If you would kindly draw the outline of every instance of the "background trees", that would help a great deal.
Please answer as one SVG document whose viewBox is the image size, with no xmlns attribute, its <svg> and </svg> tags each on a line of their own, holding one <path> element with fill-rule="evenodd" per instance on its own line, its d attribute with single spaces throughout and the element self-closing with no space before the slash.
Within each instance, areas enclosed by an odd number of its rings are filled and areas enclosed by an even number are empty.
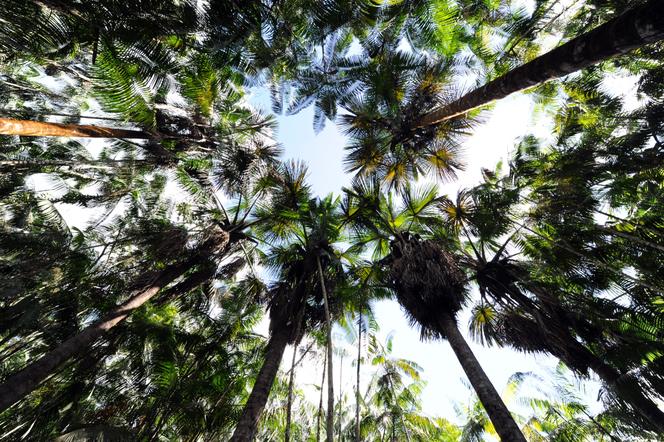
<svg viewBox="0 0 664 442">
<path fill-rule="evenodd" d="M 448 337 L 459 356 L 500 434 L 522 430 L 527 438 L 597 437 L 652 437 L 662 430 L 661 304 L 662 256 L 662 88 L 661 43 L 644 46 L 661 38 L 661 2 L 535 2 L 532 13 L 503 1 L 329 1 L 201 2 L 10 0 L 0 5 L 0 121 L 19 121 L 0 136 L 0 348 L 0 370 L 4 391 L 23 389 L 19 395 L 1 394 L 8 407 L 0 416 L 6 435 L 40 440 L 101 430 L 146 439 L 277 438 L 292 428 L 294 437 L 314 437 L 317 403 L 278 373 L 284 349 L 312 333 L 323 343 L 327 376 L 326 437 L 375 439 L 450 440 L 469 434 L 447 421 L 421 414 L 417 364 L 394 357 L 364 328 L 373 300 L 393 294 L 426 332 Z M 582 67 L 588 68 L 563 82 L 537 87 L 534 95 L 555 118 L 551 141 L 523 138 L 507 170 L 484 171 L 484 182 L 449 198 L 419 180 L 452 181 L 464 168 L 459 148 L 481 116 L 468 110 L 507 93 Z M 470 335 L 484 343 L 553 355 L 582 377 L 599 377 L 606 409 L 598 415 L 572 401 L 531 401 L 537 410 L 512 417 L 468 351 L 458 313 L 471 304 Z M 315 129 L 338 119 L 350 137 L 345 165 L 357 176 L 341 200 L 311 194 L 302 169 L 282 160 L 272 132 L 276 124 L 247 104 L 253 88 L 269 88 L 274 113 L 294 114 L 313 104 Z M 370 343 L 370 357 L 363 359 L 362 340 L 358 340 L 354 419 L 340 411 L 349 391 L 334 393 L 336 356 L 331 326 L 356 312 L 358 335 Z M 630 109 L 601 89 L 605 75 L 618 72 L 637 74 L 641 101 Z M 254 332 L 265 306 L 272 322 L 268 344 Z M 542 34 L 572 41 L 540 57 Z M 81 135 L 92 126 L 109 137 L 94 141 L 64 135 Z M 375 379 L 362 382 L 360 365 L 376 364 Z M 29 367 L 59 355 L 38 377 Z M 305 418 L 287 424 L 294 402 Z M 40 123 L 60 131 L 35 138 Z M 605 61 L 605 57 L 636 48 L 627 56 Z M 214 236 L 223 236 L 223 248 L 210 245 Z M 486 421 L 479 405 L 471 417 Z"/>
</svg>

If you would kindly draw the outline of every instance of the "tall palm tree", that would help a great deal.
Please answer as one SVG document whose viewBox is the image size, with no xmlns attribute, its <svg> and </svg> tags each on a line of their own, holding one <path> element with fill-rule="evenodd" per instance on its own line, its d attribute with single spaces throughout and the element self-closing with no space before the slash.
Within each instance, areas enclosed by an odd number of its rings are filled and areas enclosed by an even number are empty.
<svg viewBox="0 0 664 442">
<path fill-rule="evenodd" d="M 403 190 L 401 207 L 396 207 L 391 196 L 381 195 L 377 182 L 363 182 L 346 191 L 345 211 L 358 230 L 357 241 L 361 244 L 375 243 L 377 256 L 387 255 L 378 262 L 384 270 L 384 282 L 394 293 L 413 323 L 420 325 L 423 335 L 447 339 L 489 415 L 499 435 L 506 440 L 525 440 L 514 420 L 477 360 L 458 328 L 456 317 L 466 300 L 466 278 L 459 265 L 458 258 L 442 247 L 440 242 L 428 239 L 422 239 L 418 231 L 425 235 L 428 229 L 435 229 L 436 223 L 432 204 L 437 200 L 435 187 L 426 188 L 417 194 L 408 188 Z"/>
<path fill-rule="evenodd" d="M 434 127 L 412 128 L 412 122 L 418 120 L 424 111 L 453 94 L 449 87 L 453 71 L 451 60 L 432 60 L 423 55 L 405 52 L 399 49 L 397 41 L 386 40 L 378 42 L 375 56 L 355 73 L 360 83 L 356 92 L 345 97 L 341 104 L 347 112 L 341 116 L 341 123 L 352 140 L 347 147 L 346 169 L 360 177 L 379 176 L 387 188 L 403 186 L 410 180 L 429 174 L 445 180 L 454 178 L 463 167 L 460 158 L 459 138 L 471 128 L 471 121 L 465 118 L 455 119 Z"/>
<path fill-rule="evenodd" d="M 536 231 L 514 222 L 512 205 L 519 202 L 519 193 L 508 187 L 490 190 L 493 185 L 486 183 L 470 191 L 460 192 L 455 203 L 445 199 L 441 200 L 444 216 L 453 229 L 463 231 L 472 252 L 464 259 L 479 287 L 481 298 L 473 313 L 471 332 L 481 340 L 506 345 L 525 351 L 546 351 L 559 358 L 579 373 L 586 373 L 590 369 L 597 373 L 607 387 L 642 416 L 639 425 L 659 430 L 663 416 L 647 389 L 639 386 L 638 374 L 630 371 L 635 369 L 619 369 L 614 363 L 626 364 L 626 355 L 616 356 L 621 353 L 618 342 L 629 343 L 625 350 L 641 360 L 642 356 L 637 356 L 636 348 L 642 348 L 647 352 L 659 352 L 657 338 L 647 331 L 649 326 L 640 330 L 625 322 L 615 329 L 615 319 L 631 322 L 642 314 L 640 321 L 649 322 L 648 314 L 635 312 L 610 300 L 596 299 L 593 291 L 600 289 L 601 280 L 596 278 L 585 281 L 577 276 L 565 278 L 554 275 L 562 270 L 555 260 L 547 260 L 545 264 L 512 258 L 520 252 L 508 249 L 511 242 L 520 243 L 528 252 L 537 250 L 520 238 L 524 229 L 528 233 Z M 562 217 L 559 209 L 557 216 L 553 211 L 547 212 L 568 224 L 573 222 L 573 217 Z M 583 232 L 579 225 L 575 225 L 575 236 Z M 577 218 L 582 214 L 576 207 L 573 212 Z M 498 239 L 506 236 L 507 240 L 500 243 Z M 593 238 L 596 244 L 602 243 L 599 238 Z M 662 395 L 658 387 L 651 390 Z M 564 197 L 557 202 L 564 204 Z M 578 275 L 578 266 L 573 272 Z"/>
<path fill-rule="evenodd" d="M 329 197 L 319 201 L 310 198 L 309 189 L 305 182 L 306 169 L 292 162 L 284 168 L 276 179 L 283 191 L 259 207 L 257 216 L 267 221 L 256 226 L 264 236 L 264 241 L 272 245 L 268 253 L 267 264 L 278 271 L 278 281 L 274 283 L 268 294 L 268 304 L 270 316 L 270 339 L 267 346 L 264 363 L 258 374 L 251 393 L 245 405 L 232 439 L 239 441 L 251 440 L 255 434 L 259 420 L 266 403 L 286 346 L 300 341 L 303 335 L 321 324 L 325 324 L 327 339 L 327 354 L 331 347 L 331 319 L 339 305 L 330 295 L 336 283 L 342 274 L 340 255 L 334 244 L 340 240 L 342 234 L 337 200 Z M 328 406 L 328 440 L 333 437 L 333 395 L 331 395 L 332 407 Z M 331 385 L 331 364 L 328 353 L 328 381 Z"/>
<path fill-rule="evenodd" d="M 0 417 L 5 432 L 24 434 L 29 428 L 29 436 L 36 439 L 50 439 L 69 430 L 103 424 L 124 427 L 132 438 L 148 438 L 155 434 L 165 437 L 204 435 L 223 438 L 234 425 L 233 412 L 237 398 L 243 391 L 243 378 L 256 362 L 257 349 L 261 342 L 250 332 L 260 317 L 254 305 L 249 284 L 232 289 L 235 297 L 219 296 L 210 302 L 224 308 L 223 313 L 210 316 L 208 296 L 214 292 L 211 288 L 199 289 L 182 296 L 171 290 L 157 296 L 152 304 L 133 315 L 132 320 L 112 329 L 104 338 L 77 361 L 62 368 L 28 400 L 4 412 Z M 207 416 L 205 424 L 196 421 L 202 412 Z M 59 413 L 63 403 L 70 404 L 64 413 Z"/>
<path fill-rule="evenodd" d="M 424 115 L 416 125 L 420 127 L 437 124 L 465 114 L 472 110 L 516 92 L 552 79 L 564 76 L 613 57 L 624 54 L 642 46 L 664 40 L 664 7 L 659 0 L 650 0 L 644 4 L 635 6 L 621 15 L 598 27 L 509 72 L 504 75 L 442 107 Z"/>
<path fill-rule="evenodd" d="M 119 289 L 130 293 L 127 300 L 109 308 L 101 318 L 79 331 L 75 330 L 34 363 L 8 376 L 2 386 L 4 392 L 1 404 L 3 410 L 29 393 L 66 361 L 83 352 L 108 331 L 123 322 L 132 312 L 145 304 L 173 283 L 184 276 L 186 280 L 172 287 L 178 293 L 185 293 L 213 278 L 219 261 L 244 252 L 243 243 L 247 238 L 248 218 L 252 212 L 257 200 L 264 196 L 266 191 L 261 182 L 267 175 L 274 172 L 274 153 L 269 147 L 234 145 L 215 165 L 215 175 L 205 182 L 189 182 L 189 194 L 204 195 L 204 201 L 198 205 L 199 212 L 198 221 L 210 226 L 196 237 L 198 245 L 191 250 L 185 246 L 189 239 L 183 226 L 174 227 L 167 220 L 151 223 L 139 216 L 140 222 L 128 236 L 122 236 L 122 231 L 113 233 L 115 237 L 111 244 L 121 243 L 130 257 L 132 241 L 139 245 L 142 241 L 146 243 L 145 250 L 155 249 L 155 255 L 144 254 L 146 260 L 137 266 L 142 271 L 136 272 L 133 267 L 126 275 L 134 280 Z M 232 218 L 219 203 L 212 186 L 214 180 L 219 180 L 228 196 L 235 197 L 236 209 Z M 133 206 L 124 214 L 121 227 L 130 226 L 142 208 Z M 167 210 L 156 203 L 160 196 L 147 195 L 146 199 L 153 202 L 147 208 L 162 214 Z M 93 265 L 97 264 L 107 250 L 108 244 Z M 239 272 L 238 266 L 231 266 L 228 271 Z M 148 190 L 162 191 L 163 186 Z M 161 237 L 154 234 L 161 231 L 165 234 Z M 99 285 L 92 289 L 99 292 Z M 10 213 L 17 212 L 15 206 Z M 216 204 L 219 208 L 211 209 Z"/>
</svg>

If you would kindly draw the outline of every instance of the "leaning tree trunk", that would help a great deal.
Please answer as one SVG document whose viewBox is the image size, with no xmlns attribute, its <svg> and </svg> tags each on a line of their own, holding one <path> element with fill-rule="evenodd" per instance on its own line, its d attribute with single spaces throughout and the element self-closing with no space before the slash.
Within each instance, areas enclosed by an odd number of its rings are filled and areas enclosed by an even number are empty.
<svg viewBox="0 0 664 442">
<path fill-rule="evenodd" d="M 326 326 L 327 348 L 328 382 L 328 401 L 326 425 L 327 437 L 327 442 L 333 442 L 334 434 L 334 400 L 332 348 L 331 325 L 331 320 L 328 299 L 320 258 L 317 256 L 317 263 L 324 303 Z"/>
<path fill-rule="evenodd" d="M 594 357 L 591 363 L 591 368 L 604 382 L 607 386 L 615 392 L 618 396 L 632 407 L 639 414 L 649 422 L 653 430 L 664 435 L 664 413 L 653 400 L 644 395 L 642 390 L 629 375 L 625 376 L 621 376 L 616 370 Z"/>
<path fill-rule="evenodd" d="M 515 69 L 443 107 L 426 114 L 417 126 L 421 127 L 439 123 L 466 113 L 471 110 L 507 96 L 513 93 L 574 72 L 607 59 L 624 54 L 638 47 L 664 39 L 664 0 L 651 0 L 640 6 L 637 6 L 608 22 L 590 31 Z"/>
<path fill-rule="evenodd" d="M 337 421 L 338 430 L 337 437 L 340 442 L 342 439 L 341 433 L 342 431 L 342 408 L 343 394 L 342 390 L 343 378 L 343 353 L 340 357 L 340 361 L 339 368 L 340 372 L 339 381 L 339 399 L 337 403 L 338 412 Z"/>
<path fill-rule="evenodd" d="M 290 332 L 289 327 L 281 327 L 273 331 L 267 346 L 263 364 L 259 372 L 250 395 L 246 403 L 231 440 L 237 442 L 249 442 L 253 441 L 257 428 L 260 417 L 265 407 L 273 384 L 275 379 L 286 347 L 288 343 Z"/>
<path fill-rule="evenodd" d="M 607 387 L 612 390 L 620 399 L 631 406 L 635 412 L 641 416 L 645 421 L 643 425 L 650 424 L 650 429 L 659 433 L 664 434 L 664 413 L 653 400 L 648 397 L 644 392 L 642 387 L 638 385 L 638 381 L 633 378 L 630 374 L 621 375 L 621 373 L 594 354 L 584 346 L 577 343 L 572 336 L 568 336 L 575 348 L 575 351 L 581 353 L 586 361 L 591 370 L 595 372 Z M 558 357 L 572 367 L 572 361 L 566 362 L 564 357 Z"/>
<path fill-rule="evenodd" d="M 525 438 L 502 400 L 458 329 L 455 319 L 448 315 L 441 317 L 439 324 L 469 380 L 490 418 L 501 440 L 512 442 L 526 442 Z"/>
<path fill-rule="evenodd" d="M 112 310 L 102 319 L 92 324 L 68 339 L 36 361 L 6 379 L 0 386 L 0 412 L 22 399 L 36 388 L 67 360 L 88 350 L 93 343 L 108 331 L 124 320 L 136 309 L 140 307 L 155 296 L 160 290 L 181 276 L 201 261 L 200 256 L 195 256 L 182 263 L 172 265 L 160 273 L 148 287 L 142 289 L 123 303 Z"/>
<path fill-rule="evenodd" d="M 84 125 L 53 123 L 28 120 L 20 120 L 4 118 L 0 118 L 0 135 L 32 136 L 45 137 L 97 138 L 134 139 L 149 139 L 153 137 L 149 134 L 142 131 L 112 128 L 89 125 Z"/>
<path fill-rule="evenodd" d="M 355 429 L 355 438 L 356 442 L 360 442 L 360 377 L 361 355 L 362 333 L 362 312 L 361 309 L 359 313 L 358 326 L 358 350 L 357 355 L 356 378 L 356 392 Z"/>
<path fill-rule="evenodd" d="M 589 368 L 597 374 L 606 386 L 614 391 L 620 399 L 627 403 L 650 424 L 653 430 L 664 434 L 664 413 L 653 400 L 646 396 L 643 390 L 638 384 L 634 385 L 634 378 L 628 374 L 623 375 L 613 367 L 597 356 L 575 338 L 565 326 L 557 326 L 558 331 L 551 331 L 551 335 L 562 334 L 566 346 L 570 348 L 570 354 L 579 354 L 581 359 L 586 363 Z M 540 321 L 548 325 L 561 323 L 561 319 L 551 320 L 557 309 L 562 309 L 557 298 L 548 296 L 539 290 L 532 290 L 543 307 L 553 303 L 554 308 L 549 307 L 546 316 L 541 316 L 539 310 L 530 306 L 522 306 Z M 565 355 L 566 352 L 557 352 L 547 349 L 552 354 L 560 359 L 571 367 L 576 365 L 572 359 Z M 593 341 L 594 337 L 585 333 L 584 328 L 580 327 L 576 331 L 584 341 Z"/>
<path fill-rule="evenodd" d="M 294 347 L 289 378 L 288 391 L 287 408 L 286 421 L 286 425 L 284 438 L 285 442 L 290 442 L 291 428 L 291 420 L 293 399 L 294 379 L 295 367 L 297 351 L 297 343 Z"/>
<path fill-rule="evenodd" d="M 316 435 L 316 442 L 320 442 L 320 422 L 322 417 L 323 401 L 323 392 L 325 381 L 327 361 L 327 350 L 324 354 L 324 360 L 322 372 L 322 377 L 320 387 L 320 393 L 316 428 L 317 428 Z"/>
</svg>

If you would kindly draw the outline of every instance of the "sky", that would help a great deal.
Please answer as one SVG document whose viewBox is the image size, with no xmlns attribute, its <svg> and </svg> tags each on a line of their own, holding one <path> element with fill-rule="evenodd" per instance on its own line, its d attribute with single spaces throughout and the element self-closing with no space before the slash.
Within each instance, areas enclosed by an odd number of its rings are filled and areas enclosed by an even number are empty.
<svg viewBox="0 0 664 442">
<path fill-rule="evenodd" d="M 380 329 L 378 333 L 379 341 L 385 342 L 388 336 L 393 337 L 393 356 L 414 361 L 422 367 L 422 378 L 426 383 L 422 397 L 422 407 L 425 415 L 445 417 L 455 423 L 462 423 L 454 405 L 467 405 L 472 396 L 464 373 L 449 345 L 440 341 L 421 341 L 418 330 L 410 327 L 397 301 L 379 301 L 373 307 Z M 521 137 L 532 134 L 544 140 L 551 140 L 552 124 L 550 116 L 540 112 L 528 94 L 518 93 L 500 101 L 483 114 L 483 121 L 463 143 L 463 157 L 467 168 L 454 183 L 440 184 L 440 192 L 453 196 L 459 189 L 479 184 L 482 178 L 481 168 L 494 170 L 499 161 L 507 161 Z M 303 161 L 309 169 L 308 181 L 315 195 L 322 196 L 331 193 L 339 194 L 342 188 L 350 182 L 351 177 L 342 170 L 346 138 L 339 127 L 328 120 L 322 133 L 315 134 L 313 130 L 313 109 L 311 107 L 293 116 L 277 116 L 278 127 L 275 136 L 285 149 L 283 158 Z M 468 308 L 460 317 L 459 325 L 484 369 L 498 391 L 502 391 L 513 374 L 517 372 L 532 372 L 544 377 L 556 368 L 557 360 L 547 356 L 526 355 L 504 348 L 486 348 L 467 338 Z M 340 373 L 338 357 L 336 361 L 335 382 L 342 378 L 342 391 L 350 398 L 348 407 L 355 406 L 352 397 L 355 379 L 355 370 L 352 360 L 356 352 L 354 345 L 346 340 L 342 329 L 336 328 L 335 343 L 348 353 Z M 321 359 L 305 359 L 297 375 L 298 385 L 304 385 L 308 398 L 316 404 L 318 395 L 310 384 L 320 383 Z M 251 96 L 250 103 L 266 112 L 270 112 L 268 92 L 259 89 Z M 591 383 L 585 396 L 592 403 L 597 396 L 597 386 Z M 372 374 L 371 367 L 365 367 L 361 374 L 362 385 L 366 385 Z M 285 355 L 282 369 L 289 370 L 292 352 Z M 335 385 L 336 396 L 339 387 Z"/>
</svg>

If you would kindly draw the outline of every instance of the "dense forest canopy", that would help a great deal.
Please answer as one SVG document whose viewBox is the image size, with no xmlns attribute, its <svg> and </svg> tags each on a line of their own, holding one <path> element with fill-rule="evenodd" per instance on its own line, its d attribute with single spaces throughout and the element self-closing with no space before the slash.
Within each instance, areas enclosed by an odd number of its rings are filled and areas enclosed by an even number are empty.
<svg viewBox="0 0 664 442">
<path fill-rule="evenodd" d="M 664 428 L 664 1 L 650 0 L 2 0 L 0 10 L 0 440 L 345 441 L 591 441 L 662 440 Z M 394 300 L 434 352 L 447 341 L 467 377 L 470 396 L 454 416 L 433 416 L 422 407 L 423 377 L 419 362 L 394 355 L 392 337 L 381 339 L 374 307 L 379 300 Z M 466 169 L 464 143 L 486 120 L 494 103 L 516 92 L 526 93 L 553 124 L 546 140 L 526 133 L 511 148 L 509 160 L 482 171 L 482 181 L 448 195 L 440 184 L 454 182 Z M 276 136 L 277 115 L 293 115 L 312 108 L 314 132 L 335 124 L 345 135 L 343 167 L 353 178 L 337 195 L 313 193 L 306 163 L 285 156 Z M 493 385 L 467 341 L 555 359 L 556 369 L 545 376 L 517 371 L 505 385 Z M 637 85 L 635 98 L 609 92 L 603 86 L 608 78 L 630 78 Z M 600 384 L 599 403 L 591 403 L 581 390 L 586 380 Z M 271 112 L 260 112 L 251 98 L 260 91 L 270 98 Z M 317 374 L 313 387 L 297 379 L 305 369 Z"/>
</svg>

